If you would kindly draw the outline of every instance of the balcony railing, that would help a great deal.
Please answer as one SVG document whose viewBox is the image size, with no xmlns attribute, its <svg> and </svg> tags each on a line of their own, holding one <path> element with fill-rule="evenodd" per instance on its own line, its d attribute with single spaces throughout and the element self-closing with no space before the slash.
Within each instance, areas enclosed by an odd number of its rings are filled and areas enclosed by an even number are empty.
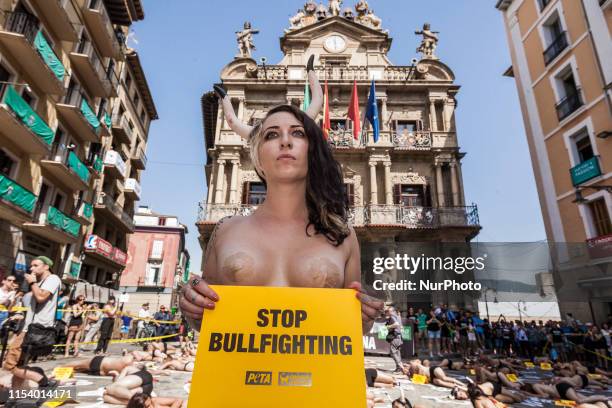
<svg viewBox="0 0 612 408">
<path fill-rule="evenodd" d="M 566 32 L 564 31 L 557 36 L 543 53 L 545 65 L 547 65 L 559 55 L 569 45 Z"/>
<path fill-rule="evenodd" d="M 34 16 L 32 14 L 20 12 L 9 12 L 5 23 L 4 30 L 23 35 L 30 43 L 33 43 L 39 31 L 39 20 Z"/>
<path fill-rule="evenodd" d="M 393 143 L 396 148 L 413 150 L 430 149 L 432 146 L 432 138 L 430 132 L 426 131 L 412 131 L 408 132 L 398 133 L 397 132 L 393 134 Z"/>
<path fill-rule="evenodd" d="M 349 208 L 349 223 L 354 226 L 371 225 L 392 225 L 410 228 L 469 227 L 476 227 L 480 226 L 477 206 L 437 207 L 421 207 L 417 206 L 411 207 L 399 205 L 368 205 L 364 207 L 356 206 Z M 256 206 L 237 204 L 213 204 L 199 203 L 198 222 L 216 222 L 227 216 L 239 215 L 244 216 L 250 215 Z"/>
<path fill-rule="evenodd" d="M 79 86 L 72 86 L 68 91 L 64 99 L 64 103 L 67 105 L 75 106 L 79 108 L 81 113 L 86 120 L 96 133 L 99 134 L 100 128 L 100 122 L 98 119 Z"/>
<path fill-rule="evenodd" d="M 78 237 L 80 230 L 81 224 L 53 206 L 49 206 L 45 209 L 42 208 L 36 212 L 33 220 L 39 224 L 51 226 L 56 229 L 61 231 L 74 237 Z"/>
<path fill-rule="evenodd" d="M 88 8 L 99 12 L 105 27 L 106 35 L 108 36 L 109 40 L 113 42 L 112 46 L 116 54 L 125 52 L 125 43 L 120 36 L 114 29 L 108 12 L 106 8 L 105 2 L 102 0 L 89 0 Z"/>
<path fill-rule="evenodd" d="M 567 117 L 572 113 L 578 109 L 584 104 L 581 93 L 580 88 L 576 88 L 573 92 L 569 94 L 556 104 L 556 108 L 558 119 L 560 122 Z"/>
<path fill-rule="evenodd" d="M 76 155 L 73 151 L 70 151 L 67 156 L 66 163 L 69 169 L 75 173 L 83 182 L 88 183 L 90 179 L 91 175 L 87 167 Z"/>
<path fill-rule="evenodd" d="M 145 167 L 147 162 L 147 157 L 143 149 L 141 148 L 139 148 L 137 152 L 136 152 L 134 156 L 135 158 L 136 159 L 142 162 L 142 166 Z"/>
<path fill-rule="evenodd" d="M 117 170 L 120 176 L 125 177 L 126 169 L 126 165 L 120 154 L 116 151 L 110 150 L 106 152 L 104 160 L 104 165 L 109 166 L 114 166 Z"/>
<path fill-rule="evenodd" d="M 102 82 L 106 76 L 104 67 L 101 59 L 94 47 L 91 41 L 85 40 L 81 40 L 75 47 L 75 52 L 86 55 L 89 57 L 91 64 L 99 78 Z"/>
<path fill-rule="evenodd" d="M 0 199 L 13 205 L 30 214 L 33 212 L 35 204 L 37 200 L 37 196 L 33 193 L 18 183 L 7 176 L 0 173 Z"/>
<path fill-rule="evenodd" d="M 21 123 L 37 136 L 48 146 L 52 144 L 55 137 L 55 133 L 47 124 L 16 91 L 12 86 L 7 86 L 4 98 L 4 102 L 21 122 Z"/>
<path fill-rule="evenodd" d="M 124 189 L 133 191 L 139 198 L 141 194 L 141 187 L 139 183 L 136 179 L 132 178 L 128 178 L 125 182 Z"/>
<path fill-rule="evenodd" d="M 331 130 L 329 134 L 328 141 L 330 147 L 335 148 L 356 148 L 361 147 L 363 149 L 364 145 L 360 140 L 356 140 L 353 135 L 352 130 Z"/>
<path fill-rule="evenodd" d="M 314 67 L 319 80 L 346 80 L 369 81 L 371 78 L 371 71 L 365 66 L 348 66 L 344 67 Z M 265 68 L 262 66 L 258 66 L 257 76 L 259 80 L 306 80 L 306 74 L 304 69 L 301 75 L 296 77 L 287 66 L 281 65 L 266 65 Z M 412 66 L 393 66 L 391 67 L 385 67 L 382 73 L 380 80 L 395 81 L 403 81 L 415 79 L 415 68 Z"/>
<path fill-rule="evenodd" d="M 133 217 L 128 214 L 107 194 L 101 194 L 98 198 L 98 205 L 103 205 L 127 226 L 130 230 L 134 229 Z"/>
</svg>

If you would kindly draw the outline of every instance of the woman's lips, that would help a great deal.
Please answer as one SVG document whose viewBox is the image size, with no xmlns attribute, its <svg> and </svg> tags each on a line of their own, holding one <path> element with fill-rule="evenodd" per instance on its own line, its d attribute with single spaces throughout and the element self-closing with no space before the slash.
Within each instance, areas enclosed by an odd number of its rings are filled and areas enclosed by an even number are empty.
<svg viewBox="0 0 612 408">
<path fill-rule="evenodd" d="M 290 160 L 295 160 L 297 159 L 293 156 L 288 154 L 282 154 L 277 157 L 277 160 L 289 159 Z"/>
</svg>

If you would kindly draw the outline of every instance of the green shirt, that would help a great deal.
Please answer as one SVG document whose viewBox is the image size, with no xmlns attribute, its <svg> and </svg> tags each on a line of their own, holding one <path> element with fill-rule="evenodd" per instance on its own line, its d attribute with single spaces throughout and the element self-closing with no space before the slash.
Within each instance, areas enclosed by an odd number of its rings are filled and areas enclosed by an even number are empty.
<svg viewBox="0 0 612 408">
<path fill-rule="evenodd" d="M 427 315 L 423 313 L 417 315 L 418 327 L 419 329 L 423 329 L 427 327 L 426 320 L 427 322 Z"/>
</svg>

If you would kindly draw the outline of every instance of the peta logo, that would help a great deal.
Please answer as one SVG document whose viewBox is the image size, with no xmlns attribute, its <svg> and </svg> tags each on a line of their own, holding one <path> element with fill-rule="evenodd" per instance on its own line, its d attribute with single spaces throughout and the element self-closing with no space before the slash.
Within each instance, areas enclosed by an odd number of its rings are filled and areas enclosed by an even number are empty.
<svg viewBox="0 0 612 408">
<path fill-rule="evenodd" d="M 312 374 L 308 372 L 279 372 L 278 379 L 278 386 L 288 386 L 311 387 L 312 385 Z"/>
<path fill-rule="evenodd" d="M 272 371 L 246 371 L 245 385 L 272 385 Z"/>
</svg>

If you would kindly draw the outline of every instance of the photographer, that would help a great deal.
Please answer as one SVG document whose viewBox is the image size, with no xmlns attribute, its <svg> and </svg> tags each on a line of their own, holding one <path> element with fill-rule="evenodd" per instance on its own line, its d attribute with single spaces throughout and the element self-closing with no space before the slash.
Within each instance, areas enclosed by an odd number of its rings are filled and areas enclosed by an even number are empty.
<svg viewBox="0 0 612 408">
<path fill-rule="evenodd" d="M 53 265 L 53 261 L 44 256 L 40 256 L 31 261 L 30 273 L 23 276 L 30 287 L 29 300 L 23 304 L 29 308 L 26 315 L 24 327 L 22 331 L 14 337 L 8 346 L 8 351 L 3 368 L 13 374 L 13 387 L 21 388 L 22 383 L 27 380 L 35 381 L 42 387 L 48 386 L 49 382 L 46 376 L 26 367 L 28 359 L 38 351 L 36 345 L 46 345 L 44 340 L 51 339 L 52 344 L 54 339 L 54 328 L 57 299 L 61 285 L 61 279 L 56 275 L 52 274 L 50 269 Z"/>
<path fill-rule="evenodd" d="M 402 328 L 401 321 L 394 308 L 389 306 L 385 311 L 386 325 L 388 332 L 386 339 L 390 344 L 390 353 L 396 365 L 395 372 L 403 373 L 403 367 L 401 359 L 401 352 L 400 350 L 403 343 L 401 333 Z"/>
</svg>

